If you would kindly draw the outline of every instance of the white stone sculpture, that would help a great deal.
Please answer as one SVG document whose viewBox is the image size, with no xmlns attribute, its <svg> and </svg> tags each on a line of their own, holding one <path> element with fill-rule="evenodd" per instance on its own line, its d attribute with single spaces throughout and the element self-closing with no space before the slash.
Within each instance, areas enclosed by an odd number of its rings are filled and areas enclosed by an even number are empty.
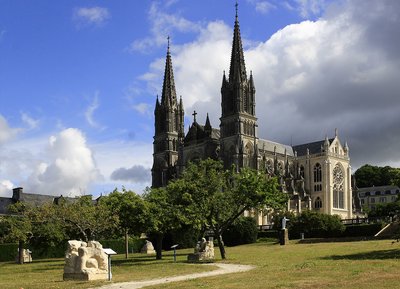
<svg viewBox="0 0 400 289">
<path fill-rule="evenodd" d="M 84 242 L 75 240 L 70 240 L 68 243 L 68 247 L 66 253 L 64 271 L 63 280 L 97 280 L 101 279 L 108 280 L 108 256 L 104 252 L 102 246 L 99 242 L 95 241 Z"/>
<path fill-rule="evenodd" d="M 146 240 L 146 242 L 142 248 L 141 251 L 141 253 L 150 254 L 154 254 L 156 253 L 153 245 L 151 241 Z"/>
<path fill-rule="evenodd" d="M 214 246 L 213 239 L 211 236 L 207 242 L 205 238 L 202 238 L 202 240 L 198 242 L 194 250 L 194 254 L 189 254 L 187 258 L 189 262 L 214 262 Z"/>
</svg>

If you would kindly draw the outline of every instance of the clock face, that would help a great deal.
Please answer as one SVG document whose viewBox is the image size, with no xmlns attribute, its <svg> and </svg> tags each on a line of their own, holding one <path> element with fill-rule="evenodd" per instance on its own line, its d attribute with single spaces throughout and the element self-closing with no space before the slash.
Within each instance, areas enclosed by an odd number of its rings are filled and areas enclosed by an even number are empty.
<svg viewBox="0 0 400 289">
<path fill-rule="evenodd" d="M 337 165 L 334 169 L 333 172 L 333 180 L 334 184 L 341 184 L 343 181 L 344 177 L 342 169 Z"/>
</svg>

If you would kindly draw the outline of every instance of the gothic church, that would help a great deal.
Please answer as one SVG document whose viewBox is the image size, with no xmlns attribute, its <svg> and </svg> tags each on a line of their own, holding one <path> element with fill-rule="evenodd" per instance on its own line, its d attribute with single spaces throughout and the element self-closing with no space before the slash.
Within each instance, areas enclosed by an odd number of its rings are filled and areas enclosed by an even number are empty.
<svg viewBox="0 0 400 289">
<path fill-rule="evenodd" d="M 196 113 L 187 133 L 184 132 L 184 110 L 182 98 L 177 99 L 170 49 L 168 44 L 161 101 L 157 98 L 155 108 L 155 131 L 153 147 L 152 187 L 158 187 L 165 186 L 169 181 L 180 174 L 189 161 L 208 158 L 221 159 L 227 168 L 234 163 L 238 167 L 250 167 L 271 176 L 277 176 L 283 192 L 289 194 L 288 210 L 299 212 L 306 209 L 311 209 L 330 214 L 336 214 L 343 218 L 352 218 L 351 168 L 347 143 L 342 145 L 336 130 L 334 137 L 309 143 L 291 146 L 259 138 L 257 131 L 258 127 L 255 104 L 255 87 L 252 72 L 248 78 L 246 70 L 239 25 L 238 17 L 236 9 L 230 65 L 228 77 L 224 73 L 222 77 L 221 98 L 221 113 L 219 129 L 211 126 L 208 114 L 204 125 L 199 124 L 196 119 Z M 260 225 L 269 224 L 268 215 L 261 212 L 253 212 Z"/>
</svg>

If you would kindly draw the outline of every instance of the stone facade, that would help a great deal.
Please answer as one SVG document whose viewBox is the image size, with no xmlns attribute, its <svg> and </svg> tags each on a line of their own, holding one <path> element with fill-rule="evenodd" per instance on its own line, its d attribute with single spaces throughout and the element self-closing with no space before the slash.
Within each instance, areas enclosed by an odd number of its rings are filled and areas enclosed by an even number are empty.
<svg viewBox="0 0 400 289">
<path fill-rule="evenodd" d="M 168 45 L 161 101 L 157 98 L 155 109 L 155 124 L 154 147 L 152 174 L 152 187 L 166 186 L 167 182 L 180 174 L 189 161 L 209 158 L 222 160 L 226 168 L 235 163 L 237 168 L 246 167 L 254 168 L 267 175 L 278 177 L 282 192 L 289 194 L 288 209 L 297 212 L 307 209 L 312 209 L 329 214 L 336 214 L 344 218 L 352 218 L 352 210 L 351 170 L 348 145 L 342 143 L 336 129 L 334 137 L 299 145 L 286 145 L 259 138 L 258 133 L 258 120 L 255 113 L 255 87 L 253 75 L 247 76 L 237 13 L 236 13 L 233 36 L 229 74 L 222 76 L 221 99 L 221 113 L 219 129 L 212 127 L 207 114 L 205 125 L 198 124 L 195 111 L 193 115 L 193 122 L 185 136 L 183 129 L 184 108 L 182 98 L 177 102 L 170 49 Z M 256 217 L 260 225 L 269 224 L 269 216 L 261 212 L 246 212 Z"/>
</svg>

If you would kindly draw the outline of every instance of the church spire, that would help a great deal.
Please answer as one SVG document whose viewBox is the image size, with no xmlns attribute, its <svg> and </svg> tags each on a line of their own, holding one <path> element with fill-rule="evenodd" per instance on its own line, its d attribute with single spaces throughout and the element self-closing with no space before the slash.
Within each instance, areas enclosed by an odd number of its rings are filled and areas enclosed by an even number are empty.
<svg viewBox="0 0 400 289">
<path fill-rule="evenodd" d="M 238 17 L 238 5 L 237 1 L 235 5 L 236 9 L 235 22 L 234 27 L 234 31 L 232 47 L 230 67 L 229 76 L 229 82 L 239 82 L 247 80 L 245 64 L 241 38 Z"/>
<path fill-rule="evenodd" d="M 170 51 L 170 38 L 168 35 L 168 41 L 167 52 L 165 68 L 163 85 L 162 90 L 161 102 L 164 106 L 169 107 L 173 107 L 177 105 L 176 89 L 175 88 L 174 77 L 173 72 L 172 61 Z"/>
</svg>

